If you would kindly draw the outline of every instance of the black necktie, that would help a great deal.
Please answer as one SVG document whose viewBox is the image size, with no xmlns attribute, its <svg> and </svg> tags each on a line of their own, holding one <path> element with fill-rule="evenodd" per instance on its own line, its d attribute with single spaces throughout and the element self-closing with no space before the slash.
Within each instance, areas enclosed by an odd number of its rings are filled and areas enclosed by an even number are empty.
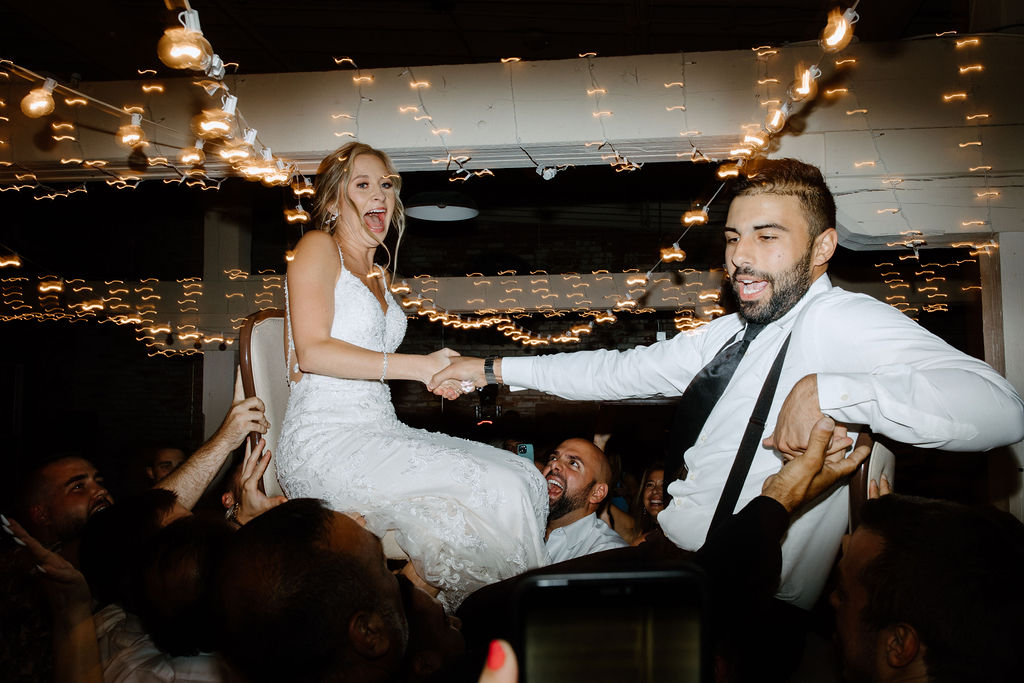
<svg viewBox="0 0 1024 683">
<path fill-rule="evenodd" d="M 723 393 L 751 342 L 766 325 L 747 322 L 742 340 L 727 343 L 703 369 L 693 378 L 678 402 L 670 434 L 664 481 L 666 488 L 673 481 L 679 478 L 684 462 L 684 453 L 694 444 L 708 417 Z"/>
</svg>

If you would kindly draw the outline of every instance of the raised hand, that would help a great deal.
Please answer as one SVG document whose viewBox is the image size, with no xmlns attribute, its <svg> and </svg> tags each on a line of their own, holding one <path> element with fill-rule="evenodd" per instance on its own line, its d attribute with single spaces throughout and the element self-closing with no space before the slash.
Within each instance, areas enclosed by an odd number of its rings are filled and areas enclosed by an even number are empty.
<svg viewBox="0 0 1024 683">
<path fill-rule="evenodd" d="M 244 524 L 261 514 L 288 500 L 285 496 L 279 496 L 269 497 L 260 489 L 259 485 L 272 457 L 271 451 L 265 450 L 266 443 L 261 437 L 255 449 L 251 449 L 247 442 L 246 451 L 242 466 L 239 507 L 236 517 L 239 524 Z"/>
<path fill-rule="evenodd" d="M 265 406 L 262 400 L 255 396 L 234 402 L 221 425 L 211 439 L 220 442 L 227 450 L 233 450 L 239 446 L 248 433 L 253 432 L 264 434 L 269 430 L 269 423 L 265 416 Z"/>
<path fill-rule="evenodd" d="M 826 416 L 818 420 L 811 430 L 806 450 L 785 462 L 779 472 L 768 477 L 763 484 L 762 493 L 780 502 L 791 513 L 805 502 L 815 498 L 842 478 L 851 474 L 870 453 L 872 445 L 870 438 L 858 439 L 857 447 L 847 456 L 844 448 L 834 453 L 825 453 L 829 442 L 834 440 L 835 421 Z"/>
<path fill-rule="evenodd" d="M 764 447 L 776 449 L 787 459 L 800 455 L 807 449 L 812 428 L 823 417 L 818 398 L 816 375 L 811 374 L 804 377 L 796 383 L 786 398 L 780 410 L 773 433 L 763 441 Z M 842 452 L 853 444 L 853 440 L 848 437 L 846 427 L 841 425 L 833 431 L 826 452 L 829 455 Z"/>
</svg>

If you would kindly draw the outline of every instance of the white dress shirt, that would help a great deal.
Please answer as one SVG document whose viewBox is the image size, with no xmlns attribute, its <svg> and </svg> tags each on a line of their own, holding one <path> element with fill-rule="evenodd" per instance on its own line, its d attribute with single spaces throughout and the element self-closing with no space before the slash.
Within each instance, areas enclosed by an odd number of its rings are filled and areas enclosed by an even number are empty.
<svg viewBox="0 0 1024 683">
<path fill-rule="evenodd" d="M 695 444 L 685 453 L 688 479 L 673 481 L 668 490 L 674 499 L 657 520 L 668 537 L 683 549 L 696 550 L 703 542 L 751 412 L 775 357 L 788 333 L 793 335 L 763 436 L 772 434 L 783 401 L 799 379 L 816 373 L 820 410 L 855 431 L 858 425 L 869 425 L 875 432 L 907 444 L 957 451 L 982 451 L 1024 439 L 1024 404 L 1012 386 L 986 363 L 961 353 L 895 309 L 867 295 L 850 293 L 833 286 L 826 275 L 820 276 L 790 312 L 767 326 L 751 343 L 728 387 L 710 414 Z M 695 374 L 710 361 L 727 340 L 738 337 L 745 324 L 736 313 L 718 319 L 692 333 L 626 351 L 599 350 L 536 357 L 502 358 L 503 383 L 533 388 L 576 400 L 602 400 L 681 395 Z M 779 597 L 805 608 L 812 606 L 820 593 L 846 527 L 848 511 L 845 485 L 825 494 L 794 517 L 783 544 L 783 565 Z M 736 511 L 760 493 L 764 478 L 778 471 L 782 461 L 774 451 L 759 446 L 737 504 Z"/>
<path fill-rule="evenodd" d="M 93 616 L 105 683 L 219 683 L 228 679 L 225 666 L 217 655 L 204 652 L 194 656 L 171 657 L 158 649 L 143 628 L 137 616 L 125 612 L 119 605 L 112 604 L 105 607 Z"/>
<path fill-rule="evenodd" d="M 568 525 L 554 529 L 548 536 L 546 543 L 551 562 L 555 563 L 610 549 L 625 547 L 629 544 L 606 523 L 597 517 L 596 513 L 592 513 Z"/>
</svg>

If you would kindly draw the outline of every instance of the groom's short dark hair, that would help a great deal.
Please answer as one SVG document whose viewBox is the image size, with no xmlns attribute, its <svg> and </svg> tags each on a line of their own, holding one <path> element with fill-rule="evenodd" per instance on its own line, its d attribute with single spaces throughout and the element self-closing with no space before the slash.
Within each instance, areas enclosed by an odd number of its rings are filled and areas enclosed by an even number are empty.
<svg viewBox="0 0 1024 683">
<path fill-rule="evenodd" d="M 807 221 L 811 241 L 825 230 L 836 226 L 836 208 L 834 199 L 818 167 L 790 158 L 776 159 L 757 159 L 750 162 L 743 170 L 733 185 L 734 197 L 767 194 L 797 197 Z"/>
</svg>

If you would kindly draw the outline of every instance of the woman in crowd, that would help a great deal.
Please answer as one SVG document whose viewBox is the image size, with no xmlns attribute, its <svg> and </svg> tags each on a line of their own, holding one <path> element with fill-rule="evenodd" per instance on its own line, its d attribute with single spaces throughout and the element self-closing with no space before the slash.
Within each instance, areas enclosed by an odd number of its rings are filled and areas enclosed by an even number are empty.
<svg viewBox="0 0 1024 683">
<path fill-rule="evenodd" d="M 649 533 L 658 528 L 657 521 L 658 514 L 665 508 L 666 496 L 664 489 L 664 465 L 658 462 L 651 465 L 644 473 L 633 507 L 635 517 L 637 521 L 637 535 L 632 544 L 636 545 L 643 543 Z"/>
<path fill-rule="evenodd" d="M 543 540 L 548 498 L 542 477 L 526 459 L 482 444 L 412 428 L 396 419 L 386 379 L 428 380 L 456 354 L 446 348 L 428 355 L 395 354 L 406 330 L 406 315 L 391 295 L 388 271 L 373 260 L 391 229 L 401 238 L 405 220 L 399 194 L 401 179 L 387 155 L 364 144 L 353 142 L 326 156 L 318 170 L 314 220 L 320 228 L 301 237 L 288 268 L 286 292 L 288 365 L 291 391 L 278 450 L 278 476 L 288 497 L 321 497 L 334 509 L 364 517 L 369 529 L 379 536 L 392 529 L 420 579 L 441 591 L 440 598 L 450 610 L 476 588 L 546 563 Z M 452 399 L 462 387 L 448 386 L 445 394 Z"/>
</svg>

